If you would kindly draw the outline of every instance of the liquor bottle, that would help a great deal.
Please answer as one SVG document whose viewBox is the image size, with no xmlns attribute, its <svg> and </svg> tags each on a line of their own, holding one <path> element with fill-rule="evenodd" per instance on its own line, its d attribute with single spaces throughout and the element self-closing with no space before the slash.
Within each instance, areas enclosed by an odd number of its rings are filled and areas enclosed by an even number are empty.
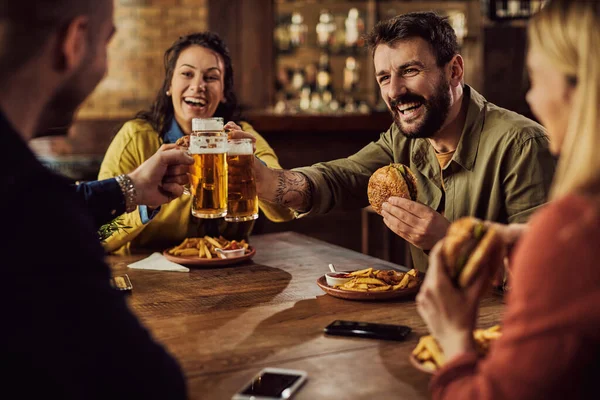
<svg viewBox="0 0 600 400">
<path fill-rule="evenodd" d="M 448 14 L 449 21 L 456 34 L 458 44 L 462 45 L 465 37 L 466 37 L 468 32 L 467 28 L 466 17 L 464 13 L 460 11 L 456 11 L 450 12 Z"/>
<path fill-rule="evenodd" d="M 305 83 L 304 85 L 310 88 L 311 92 L 315 91 L 317 87 L 317 79 L 318 67 L 316 63 L 309 63 L 304 67 L 304 71 Z"/>
<path fill-rule="evenodd" d="M 277 21 L 277 23 L 275 28 L 273 32 L 275 45 L 278 51 L 283 53 L 288 52 L 291 48 L 292 44 L 291 43 L 290 32 L 287 24 L 283 20 Z"/>
<path fill-rule="evenodd" d="M 292 88 L 296 95 L 297 94 L 298 94 L 304 85 L 305 79 L 303 71 L 299 66 L 296 66 L 293 73 L 292 78 L 291 84 Z"/>
<path fill-rule="evenodd" d="M 364 31 L 364 21 L 360 15 L 357 8 L 351 8 L 348 13 L 348 16 L 345 21 L 345 45 L 350 48 L 353 48 L 362 45 L 362 40 L 361 36 Z"/>
<path fill-rule="evenodd" d="M 521 16 L 521 5 L 519 0 L 509 0 L 507 6 L 507 8 L 508 16 L 514 18 Z"/>
<path fill-rule="evenodd" d="M 319 17 L 319 22 L 316 26 L 317 39 L 319 46 L 323 48 L 327 48 L 331 46 L 333 40 L 333 36 L 336 29 L 336 25 L 334 21 L 333 15 L 327 10 L 322 10 Z"/>
<path fill-rule="evenodd" d="M 289 27 L 289 32 L 291 44 L 294 48 L 298 47 L 304 44 L 306 40 L 307 26 L 304 22 L 303 16 L 298 12 L 293 12 L 291 19 L 291 23 Z"/>
<path fill-rule="evenodd" d="M 334 93 L 332 83 L 332 76 L 331 72 L 330 59 L 328 54 L 324 52 L 320 55 L 317 76 L 317 92 L 320 95 L 323 105 L 327 107 L 333 98 Z"/>
<path fill-rule="evenodd" d="M 343 74 L 343 88 L 346 93 L 351 93 L 355 91 L 359 76 L 359 66 L 357 62 L 355 57 L 347 57 L 345 62 L 345 66 Z"/>
</svg>

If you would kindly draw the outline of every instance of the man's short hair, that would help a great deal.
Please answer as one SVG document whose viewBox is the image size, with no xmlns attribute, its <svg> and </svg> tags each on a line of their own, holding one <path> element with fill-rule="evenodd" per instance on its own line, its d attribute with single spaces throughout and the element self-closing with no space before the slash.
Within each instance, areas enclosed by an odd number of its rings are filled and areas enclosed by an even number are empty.
<svg viewBox="0 0 600 400">
<path fill-rule="evenodd" d="M 52 33 L 64 27 L 77 16 L 84 15 L 90 17 L 90 24 L 94 25 L 99 17 L 104 15 L 103 11 L 108 1 L 92 0 L 0 0 L 0 72 L 2 79 L 7 74 L 17 69 L 39 53 Z M 90 32 L 94 31 L 90 26 Z"/>
<path fill-rule="evenodd" d="M 459 47 L 455 33 L 447 18 L 432 12 L 411 12 L 413 13 L 402 14 L 385 21 L 381 21 L 376 24 L 372 31 L 367 34 L 365 38 L 367 44 L 373 53 L 378 45 L 383 44 L 390 46 L 394 46 L 397 41 L 411 38 L 420 37 L 429 43 L 435 55 L 438 66 L 445 66 L 459 51 Z"/>
</svg>

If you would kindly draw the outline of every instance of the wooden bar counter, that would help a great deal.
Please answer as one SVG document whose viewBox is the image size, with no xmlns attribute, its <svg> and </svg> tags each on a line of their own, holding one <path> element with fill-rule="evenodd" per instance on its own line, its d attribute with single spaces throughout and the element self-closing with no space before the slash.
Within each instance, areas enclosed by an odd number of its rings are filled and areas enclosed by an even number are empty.
<svg viewBox="0 0 600 400">
<path fill-rule="evenodd" d="M 427 388 L 430 376 L 417 370 L 409 362 L 407 358 L 421 336 L 429 333 L 416 310 L 414 298 L 381 302 L 364 302 L 344 300 L 327 295 L 316 285 L 316 280 L 328 270 L 328 264 L 332 263 L 340 270 L 352 270 L 368 267 L 404 269 L 397 265 L 296 233 L 286 232 L 253 236 L 250 243 L 257 251 L 252 261 L 228 267 L 193 268 L 187 273 L 135 270 L 127 268 L 127 264 L 145 256 L 107 256 L 115 274 L 128 273 L 134 287 L 128 301 L 132 310 L 179 361 L 187 377 L 190 399 L 228 399 L 263 367 L 274 367 L 300 369 L 308 372 L 308 379 L 294 399 L 373 399 L 396 398 L 424 399 L 429 397 Z M 324 327 L 336 319 L 409 325 L 413 331 L 405 343 L 353 338 L 328 337 L 323 334 Z M 503 308 L 501 298 L 492 296 L 483 300 L 478 325 L 485 328 L 499 322 Z"/>
</svg>

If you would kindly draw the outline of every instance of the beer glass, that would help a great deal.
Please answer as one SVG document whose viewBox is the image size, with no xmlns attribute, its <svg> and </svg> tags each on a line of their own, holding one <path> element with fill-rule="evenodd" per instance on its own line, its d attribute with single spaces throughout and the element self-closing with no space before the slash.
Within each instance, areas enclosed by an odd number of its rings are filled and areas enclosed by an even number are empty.
<svg viewBox="0 0 600 400">
<path fill-rule="evenodd" d="M 253 220 L 258 218 L 258 200 L 253 167 L 254 158 L 253 149 L 253 144 L 251 139 L 232 139 L 228 141 L 227 157 L 228 171 L 228 190 L 227 213 L 225 217 L 225 221 L 230 222 L 240 222 Z"/>
<path fill-rule="evenodd" d="M 190 165 L 189 174 L 190 191 L 192 196 L 191 212 L 195 217 L 212 219 L 222 217 L 227 214 L 227 165 L 226 161 L 227 147 L 227 136 L 223 130 L 223 118 L 194 118 L 192 122 L 192 131 L 190 138 L 189 154 L 194 158 L 194 164 Z"/>
</svg>

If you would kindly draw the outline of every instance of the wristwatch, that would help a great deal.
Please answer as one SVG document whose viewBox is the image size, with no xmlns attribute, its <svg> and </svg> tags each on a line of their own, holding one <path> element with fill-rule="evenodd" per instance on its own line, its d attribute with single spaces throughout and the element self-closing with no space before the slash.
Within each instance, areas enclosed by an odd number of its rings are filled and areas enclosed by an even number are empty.
<svg viewBox="0 0 600 400">
<path fill-rule="evenodd" d="M 135 210 L 137 206 L 137 193 L 133 182 L 129 176 L 124 174 L 114 177 L 119 185 L 124 197 L 126 213 L 129 213 Z"/>
</svg>

